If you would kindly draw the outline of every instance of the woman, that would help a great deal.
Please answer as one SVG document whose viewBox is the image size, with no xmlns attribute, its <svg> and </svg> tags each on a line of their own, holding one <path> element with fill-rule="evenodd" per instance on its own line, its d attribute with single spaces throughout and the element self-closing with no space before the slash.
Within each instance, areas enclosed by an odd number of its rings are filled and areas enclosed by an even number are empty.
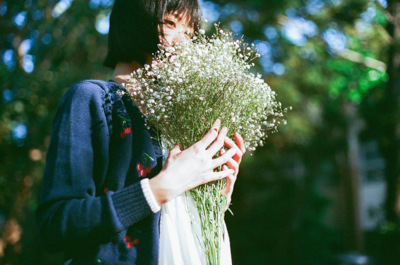
<svg viewBox="0 0 400 265">
<path fill-rule="evenodd" d="M 64 251 L 66 264 L 158 264 L 158 254 L 160 206 L 184 192 L 204 183 L 229 177 L 231 183 L 227 191 L 230 198 L 241 158 L 245 150 L 242 138 L 236 133 L 236 142 L 226 137 L 227 128 L 220 129 L 220 121 L 216 121 L 210 130 L 199 142 L 184 150 L 175 145 L 164 162 L 162 149 L 154 139 L 154 131 L 146 127 L 139 108 L 128 96 L 119 97 L 118 92 L 125 90 L 121 85 L 131 72 L 149 62 L 158 45 L 172 45 L 190 37 L 199 27 L 201 20 L 201 12 L 197 1 L 150 0 L 115 0 L 110 19 L 109 48 L 105 65 L 115 69 L 113 77 L 110 81 L 89 80 L 76 83 L 70 88 L 61 101 L 54 120 L 50 145 L 48 151 L 40 201 L 37 213 L 39 236 L 44 247 L 53 252 Z M 212 158 L 225 144 L 230 149 L 217 159 Z M 222 172 L 213 172 L 213 169 L 226 164 Z"/>
</svg>

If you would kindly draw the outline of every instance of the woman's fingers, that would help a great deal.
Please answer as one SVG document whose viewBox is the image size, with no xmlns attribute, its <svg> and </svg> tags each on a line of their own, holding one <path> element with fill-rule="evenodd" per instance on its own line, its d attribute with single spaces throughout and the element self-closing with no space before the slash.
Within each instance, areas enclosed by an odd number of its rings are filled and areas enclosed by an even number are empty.
<svg viewBox="0 0 400 265">
<path fill-rule="evenodd" d="M 224 139 L 226 136 L 228 129 L 225 127 L 223 127 L 218 135 L 218 136 L 214 143 L 212 143 L 210 147 L 207 150 L 207 151 L 211 157 L 216 153 L 223 147 L 224 143 Z"/>
<path fill-rule="evenodd" d="M 180 153 L 180 151 L 181 153 L 183 148 L 182 145 L 175 145 L 171 150 L 169 153 L 169 156 L 174 156 Z"/>
<path fill-rule="evenodd" d="M 228 167 L 234 170 L 236 175 L 238 172 L 239 167 L 239 163 L 232 158 L 228 160 L 227 163 Z"/>
<path fill-rule="evenodd" d="M 222 171 L 214 172 L 213 172 L 206 177 L 205 183 L 207 183 L 213 181 L 220 180 L 226 178 L 230 176 L 234 173 L 234 171 L 225 166 L 225 167 Z"/>
<path fill-rule="evenodd" d="M 217 127 L 219 130 L 220 125 L 221 127 L 221 123 L 220 119 L 216 119 L 214 123 L 211 127 L 213 128 Z"/>
<path fill-rule="evenodd" d="M 201 148 L 205 149 L 215 140 L 218 135 L 218 132 L 221 125 L 221 122 L 218 118 L 214 123 L 209 131 L 197 144 L 199 148 Z"/>
<path fill-rule="evenodd" d="M 234 136 L 236 141 L 239 148 L 242 151 L 243 155 L 246 151 L 246 150 L 243 138 L 242 137 L 239 133 L 236 132 Z"/>
<path fill-rule="evenodd" d="M 217 158 L 213 159 L 212 164 L 212 168 L 215 168 L 224 164 L 228 162 L 236 153 L 236 148 L 231 148 L 225 153 L 221 156 Z"/>
<path fill-rule="evenodd" d="M 229 168 L 233 169 L 235 171 L 235 175 L 237 175 L 239 166 L 239 162 L 237 162 L 234 158 L 236 155 L 234 157 L 229 159 L 226 164 L 227 164 Z M 220 155 L 222 155 L 227 152 L 223 149 L 220 150 Z M 224 166 L 225 168 L 225 165 Z"/>
<path fill-rule="evenodd" d="M 239 163 L 240 162 L 243 155 L 243 154 L 242 150 L 230 139 L 231 138 L 225 137 L 224 142 L 229 148 L 235 148 L 237 151 L 234 157 L 233 158 L 235 161 Z"/>
</svg>

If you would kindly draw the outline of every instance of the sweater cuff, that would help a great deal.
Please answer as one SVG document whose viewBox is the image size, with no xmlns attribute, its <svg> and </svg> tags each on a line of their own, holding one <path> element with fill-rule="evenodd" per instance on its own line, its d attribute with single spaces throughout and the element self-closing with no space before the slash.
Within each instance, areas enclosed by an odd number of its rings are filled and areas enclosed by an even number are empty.
<svg viewBox="0 0 400 265">
<path fill-rule="evenodd" d="M 145 178 L 140 182 L 143 193 L 146 199 L 149 206 L 153 213 L 157 213 L 161 208 L 157 201 L 156 200 L 154 195 L 152 191 L 151 190 L 149 183 L 149 179 Z"/>
<path fill-rule="evenodd" d="M 152 213 L 152 211 L 148 203 L 142 190 L 141 184 L 138 182 L 121 190 L 113 194 L 112 195 L 112 199 L 118 218 L 119 216 L 120 221 L 124 227 L 128 227 L 139 221 Z"/>
</svg>

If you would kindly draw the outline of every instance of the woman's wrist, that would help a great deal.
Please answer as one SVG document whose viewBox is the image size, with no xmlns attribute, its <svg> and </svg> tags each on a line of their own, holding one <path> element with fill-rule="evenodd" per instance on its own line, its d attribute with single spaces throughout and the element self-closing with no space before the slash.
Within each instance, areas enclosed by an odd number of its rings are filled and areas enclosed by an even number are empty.
<svg viewBox="0 0 400 265">
<path fill-rule="evenodd" d="M 171 192 L 167 190 L 169 189 L 164 188 L 162 184 L 162 180 L 165 176 L 163 175 L 165 175 L 164 171 L 161 171 L 158 175 L 153 178 L 152 177 L 149 181 L 149 185 L 152 192 L 156 200 L 160 206 L 165 203 L 169 201 L 171 198 Z"/>
</svg>

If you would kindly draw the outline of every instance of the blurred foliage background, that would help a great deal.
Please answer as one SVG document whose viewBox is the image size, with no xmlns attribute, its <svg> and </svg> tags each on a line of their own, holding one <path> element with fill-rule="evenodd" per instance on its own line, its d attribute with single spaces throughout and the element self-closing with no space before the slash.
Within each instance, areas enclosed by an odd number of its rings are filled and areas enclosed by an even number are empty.
<svg viewBox="0 0 400 265">
<path fill-rule="evenodd" d="M 400 96 L 400 2 L 393 0 L 226 0 L 202 1 L 203 14 L 208 21 L 204 26 L 209 29 L 216 22 L 256 45 L 261 57 L 257 62 L 256 69 L 277 92 L 284 105 L 294 107 L 287 115 L 288 124 L 270 137 L 266 145 L 244 159 L 234 193 L 232 209 L 235 216 L 227 215 L 227 222 L 230 233 L 234 264 L 308 265 L 331 264 L 400 264 L 400 228 L 399 224 L 400 202 L 399 190 L 400 164 L 399 158 L 400 128 L 399 102 Z M 74 82 L 86 79 L 109 79 L 113 71 L 102 66 L 107 47 L 108 19 L 113 0 L 0 0 L 0 7 L 0 149 L 0 264 L 62 264 L 62 257 L 58 254 L 46 254 L 37 243 L 34 213 L 37 204 L 52 120 L 61 97 Z"/>
</svg>

